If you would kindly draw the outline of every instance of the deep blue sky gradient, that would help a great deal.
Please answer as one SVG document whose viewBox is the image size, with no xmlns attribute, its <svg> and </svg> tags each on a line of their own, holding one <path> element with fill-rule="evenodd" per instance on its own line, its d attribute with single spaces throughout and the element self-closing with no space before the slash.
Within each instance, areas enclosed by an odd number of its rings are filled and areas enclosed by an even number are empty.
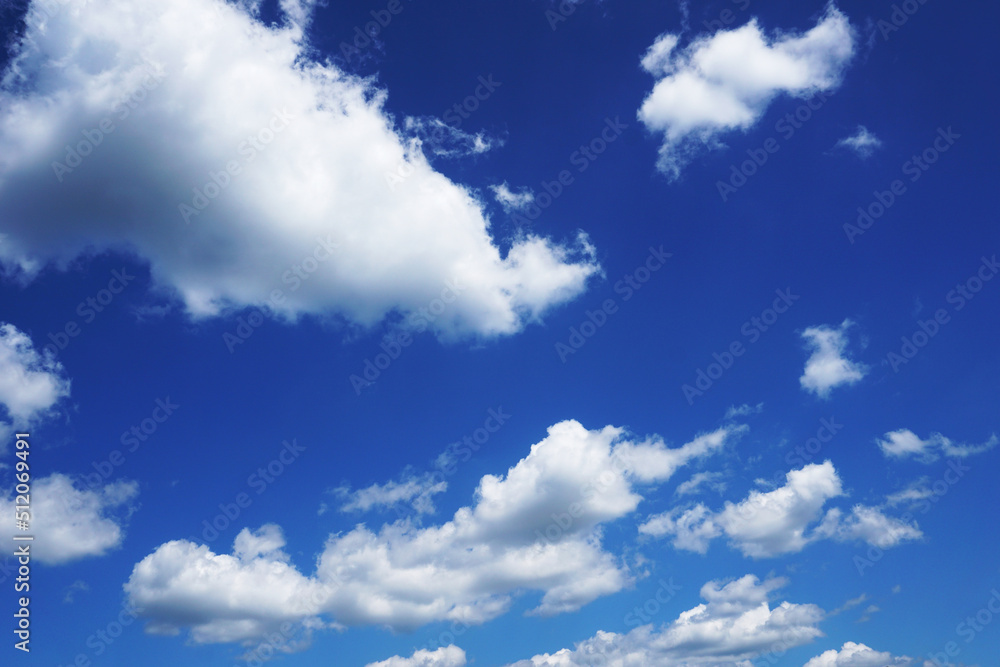
<svg viewBox="0 0 1000 667">
<path fill-rule="evenodd" d="M 132 566 L 165 541 L 193 536 L 246 486 L 248 476 L 279 453 L 283 439 L 295 438 L 307 450 L 210 545 L 227 553 L 238 530 L 274 521 L 284 528 L 293 562 L 308 574 L 329 533 L 349 530 L 360 517 L 338 513 L 330 488 L 395 480 L 405 467 L 430 471 L 437 454 L 483 424 L 488 409 L 500 407 L 512 417 L 449 481 L 433 522 L 468 504 L 479 477 L 514 466 L 552 423 L 573 417 L 591 429 L 613 424 L 678 445 L 719 424 L 730 405 L 764 403 L 738 447 L 704 463 L 706 469 L 734 468 L 725 497 L 705 496 L 711 506 L 745 497 L 757 478 L 789 470 L 784 458 L 831 417 L 844 427 L 815 459 L 831 458 L 854 502 L 874 504 L 922 475 L 939 480 L 948 463 L 887 462 L 873 441 L 888 431 L 940 432 L 960 442 L 982 442 L 998 429 L 1000 280 L 992 281 L 958 313 L 945 296 L 1000 250 L 996 198 L 997 9 L 993 4 L 928 2 L 886 41 L 871 24 L 892 12 L 891 2 L 839 2 L 864 42 L 842 85 L 791 138 L 783 138 L 774 125 L 803 101 L 779 96 L 752 130 L 725 136 L 727 147 L 698 156 L 672 184 L 654 169 L 658 142 L 634 116 L 654 81 L 637 62 L 659 33 L 680 30 L 681 16 L 676 3 L 585 2 L 553 32 L 541 1 L 404 2 L 405 9 L 383 31 L 384 49 L 344 66 L 388 89 L 387 110 L 396 115 L 438 115 L 473 92 L 481 75 L 503 83 L 460 128 L 503 137 L 503 147 L 473 158 L 435 160 L 443 174 L 480 191 L 504 181 L 536 190 L 568 168 L 576 179 L 530 226 L 560 240 L 586 229 L 606 273 L 580 297 L 512 338 L 444 344 L 423 333 L 359 396 L 348 379 L 377 354 L 384 327 L 358 335 L 308 317 L 292 325 L 269 320 L 231 354 L 221 337 L 236 326 L 236 315 L 196 322 L 175 310 L 161 317 L 136 315 L 155 302 L 146 265 L 127 255 L 102 254 L 44 274 L 27 286 L 0 282 L 1 313 L 40 345 L 77 315 L 76 305 L 105 286 L 116 268 L 138 277 L 57 356 L 74 384 L 64 415 L 34 432 L 34 468 L 84 476 L 166 397 L 181 406 L 112 476 L 140 481 L 140 505 L 120 551 L 65 567 L 36 567 L 34 662 L 61 665 L 86 648 L 87 637 L 116 616 Z M 637 548 L 650 559 L 653 575 L 631 590 L 598 600 L 577 613 L 542 619 L 521 616 L 537 598 L 526 594 L 509 613 L 456 639 L 478 665 L 498 665 L 569 646 L 602 630 L 625 632 L 624 616 L 671 575 L 684 588 L 655 621 L 666 622 L 699 603 L 698 588 L 712 578 L 773 573 L 791 578 L 781 598 L 833 609 L 864 592 L 883 610 L 859 625 L 860 607 L 821 623 L 827 637 L 789 652 L 780 664 L 794 665 L 849 640 L 912 657 L 940 650 L 963 618 L 984 606 L 1000 579 L 996 560 L 997 454 L 970 459 L 971 471 L 918 520 L 927 541 L 896 547 L 860 577 L 852 559 L 862 546 L 824 542 L 787 557 L 754 561 L 716 541 L 706 556 L 672 549 L 666 541 L 636 542 L 632 524 L 607 529 L 608 548 Z M 798 387 L 807 352 L 799 335 L 808 326 L 839 323 L 852 318 L 850 352 L 872 368 L 866 379 L 821 401 Z M 358 664 L 411 653 L 446 629 L 434 623 L 409 635 L 365 628 L 317 634 L 313 648 L 277 661 L 289 665 Z M 146 637 L 136 624 L 93 664 L 232 665 L 237 651 L 229 646 L 186 646 L 183 638 Z M 734 341 L 749 342 L 740 327 L 771 305 L 777 288 L 801 297 L 691 406 L 680 389 Z M 339 57 L 339 44 L 383 2 L 332 3 L 318 11 L 311 33 L 318 57 Z M 756 15 L 767 31 L 809 28 L 823 3 L 753 3 L 733 25 Z M 953 317 L 914 359 L 895 372 L 884 359 L 940 307 Z M 908 191 L 852 245 L 842 228 L 895 179 L 904 179 Z M 773 135 L 781 148 L 725 203 L 715 184 Z M 564 364 L 554 348 L 609 297 L 620 309 Z M 569 156 L 616 116 L 629 127 L 584 173 L 576 173 Z M 900 171 L 913 154 L 931 145 L 940 128 L 952 128 L 961 138 L 915 183 Z M 613 286 L 645 261 L 650 245 L 674 254 L 628 302 Z M 1000 628 L 988 627 L 959 657 L 965 664 L 995 665 Z M 834 145 L 862 123 L 884 144 L 867 162 Z M 692 33 L 735 2 L 696 2 L 689 8 Z M 680 475 L 647 496 L 640 513 L 668 510 Z M 502 240 L 519 226 L 491 203 L 494 231 Z M 91 585 L 73 604 L 62 603 L 64 591 L 76 579 Z"/>
</svg>

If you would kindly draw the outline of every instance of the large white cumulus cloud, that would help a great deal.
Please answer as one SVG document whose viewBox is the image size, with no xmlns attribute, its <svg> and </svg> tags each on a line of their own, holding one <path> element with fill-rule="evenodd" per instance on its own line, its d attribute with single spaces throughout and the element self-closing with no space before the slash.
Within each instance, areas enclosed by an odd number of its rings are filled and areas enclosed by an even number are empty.
<svg viewBox="0 0 1000 667">
<path fill-rule="evenodd" d="M 71 1 L 31 6 L 25 36 L 4 76 L 0 100 L 0 260 L 6 273 L 29 279 L 48 264 L 62 265 L 81 254 L 109 249 L 134 253 L 149 264 L 156 284 L 179 297 L 193 316 L 210 316 L 230 307 L 265 304 L 280 316 L 331 315 L 364 326 L 425 308 L 450 283 L 460 297 L 431 324 L 440 337 L 512 334 L 552 306 L 580 294 L 588 277 L 600 270 L 583 234 L 567 245 L 529 234 L 501 242 L 493 237 L 481 203 L 471 191 L 433 170 L 415 142 L 401 136 L 383 107 L 386 92 L 329 64 L 314 62 L 300 25 L 308 22 L 308 3 L 282 3 L 291 18 L 285 26 L 265 26 L 244 6 L 215 0 L 111 0 L 104 2 Z M 313 255 L 320 238 L 337 251 L 294 290 L 281 276 Z M 386 173 L 410 173 L 402 183 L 386 184 Z M 275 288 L 284 288 L 282 302 L 269 299 Z"/>
<path fill-rule="evenodd" d="M 546 437 L 504 475 L 485 475 L 479 482 L 473 503 L 456 511 L 451 520 L 427 528 L 406 519 L 373 530 L 362 524 L 327 538 L 314 574 L 307 577 L 289 564 L 280 530 L 272 526 L 254 534 L 244 530 L 230 555 L 216 553 L 187 541 L 173 541 L 160 546 L 136 565 L 125 588 L 133 605 L 143 609 L 153 631 L 174 633 L 188 627 L 197 642 L 249 641 L 291 620 L 309 621 L 318 616 L 344 626 L 378 625 L 405 630 L 440 620 L 477 625 L 505 613 L 516 595 L 528 590 L 543 593 L 532 614 L 551 615 L 574 611 L 600 597 L 616 593 L 635 579 L 627 562 L 603 545 L 603 526 L 633 513 L 642 500 L 642 488 L 667 480 L 680 467 L 720 451 L 746 429 L 732 426 L 704 434 L 677 448 L 668 448 L 660 439 L 632 440 L 618 427 L 589 430 L 572 420 L 550 426 Z"/>
</svg>

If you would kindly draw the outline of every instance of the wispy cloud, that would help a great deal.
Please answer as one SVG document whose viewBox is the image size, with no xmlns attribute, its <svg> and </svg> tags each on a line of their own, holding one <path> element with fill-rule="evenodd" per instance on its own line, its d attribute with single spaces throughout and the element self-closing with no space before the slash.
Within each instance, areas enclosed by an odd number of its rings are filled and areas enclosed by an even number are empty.
<svg viewBox="0 0 1000 667">
<path fill-rule="evenodd" d="M 836 145 L 837 147 L 850 149 L 863 159 L 869 158 L 874 152 L 874 151 L 882 146 L 882 141 L 872 133 L 864 125 L 859 125 L 855 133 L 838 141 Z"/>
</svg>

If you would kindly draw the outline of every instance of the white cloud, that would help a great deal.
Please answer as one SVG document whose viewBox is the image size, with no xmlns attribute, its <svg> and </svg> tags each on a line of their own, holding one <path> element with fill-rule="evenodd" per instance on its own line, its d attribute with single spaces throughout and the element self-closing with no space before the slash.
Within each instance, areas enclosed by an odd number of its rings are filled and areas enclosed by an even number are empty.
<svg viewBox="0 0 1000 667">
<path fill-rule="evenodd" d="M 699 504 L 687 511 L 677 510 L 656 515 L 650 518 L 638 528 L 640 533 L 656 537 L 672 535 L 674 548 L 698 552 L 703 554 L 707 552 L 710 542 L 722 534 L 720 526 L 715 522 L 713 513 L 704 504 Z"/>
<path fill-rule="evenodd" d="M 472 135 L 436 117 L 406 117 L 403 125 L 406 135 L 419 141 L 419 148 L 427 155 L 449 158 L 456 158 L 482 154 L 502 145 L 502 141 L 489 137 L 483 131 Z"/>
<path fill-rule="evenodd" d="M 864 126 L 859 125 L 854 135 L 839 140 L 836 146 L 850 149 L 863 159 L 866 159 L 872 155 L 874 151 L 882 146 L 882 141 L 879 139 Z"/>
<path fill-rule="evenodd" d="M 799 551 L 810 541 L 805 533 L 808 526 L 817 518 L 827 500 L 842 495 L 841 482 L 832 464 L 828 461 L 821 464 L 814 464 L 786 473 L 786 485 L 765 493 L 753 490 L 746 499 L 736 505 L 728 503 L 716 520 L 721 528 L 746 556 L 758 558 Z"/>
<path fill-rule="evenodd" d="M 770 579 L 760 583 L 755 576 L 747 575 L 732 582 L 709 582 L 702 587 L 701 594 L 706 602 L 681 613 L 676 620 L 657 629 L 650 625 L 641 626 L 626 634 L 600 631 L 593 637 L 577 644 L 574 649 L 564 649 L 552 654 L 545 654 L 515 663 L 508 667 L 589 667 L 596 664 L 604 665 L 681 667 L 694 665 L 724 667 L 768 653 L 782 651 L 811 642 L 822 634 L 817 625 L 824 615 L 822 609 L 812 604 L 781 603 L 772 608 L 768 602 L 771 592 L 787 583 L 782 579 Z"/>
<path fill-rule="evenodd" d="M 131 503 L 138 494 L 138 485 L 134 482 L 118 481 L 93 489 L 78 488 L 67 475 L 53 474 L 33 480 L 31 496 L 30 526 L 35 539 L 31 545 L 32 556 L 40 562 L 58 565 L 88 557 L 101 556 L 120 546 L 124 538 L 123 525 Z M 13 517 L 15 512 L 14 489 L 8 489 L 0 499 L 0 515 Z"/>
<path fill-rule="evenodd" d="M 876 605 L 872 604 L 867 607 L 864 611 L 863 615 L 855 622 L 860 623 L 864 623 L 869 621 L 873 615 L 881 611 L 880 607 Z"/>
<path fill-rule="evenodd" d="M 415 651 L 411 657 L 407 658 L 396 656 L 385 660 L 367 664 L 366 667 L 464 667 L 466 663 L 465 651 L 453 645 L 444 647 L 432 651 L 424 649 Z"/>
<path fill-rule="evenodd" d="M 821 536 L 830 537 L 839 541 L 849 541 L 860 540 L 883 549 L 892 547 L 906 541 L 920 540 L 923 536 L 918 526 L 885 515 L 877 508 L 855 505 L 849 516 L 843 518 L 841 510 L 835 508 L 830 510 L 824 518 L 823 523 L 816 531 L 817 537 Z"/>
<path fill-rule="evenodd" d="M 856 597 L 848 600 L 840 607 L 830 612 L 828 616 L 832 617 L 857 606 L 868 600 L 868 596 L 865 592 Z"/>
<path fill-rule="evenodd" d="M 803 667 L 890 667 L 894 666 L 905 667 L 920 664 L 916 661 L 907 657 L 894 657 L 890 653 L 877 651 L 863 644 L 847 641 L 840 650 L 829 650 L 809 660 Z"/>
<path fill-rule="evenodd" d="M 460 508 L 449 522 L 424 528 L 407 519 L 384 525 L 376 532 L 364 525 L 329 537 L 311 578 L 283 565 L 278 578 L 268 579 L 256 559 L 222 556 L 185 541 L 163 544 L 136 566 L 126 588 L 136 606 L 146 608 L 155 631 L 192 627 L 194 641 L 238 641 L 262 634 L 264 616 L 253 596 L 270 595 L 272 601 L 265 619 L 272 625 L 291 617 L 324 613 L 341 625 L 382 625 L 403 630 L 441 619 L 477 624 L 506 612 L 514 596 L 527 589 L 542 592 L 541 602 L 531 613 L 549 615 L 575 610 L 597 598 L 619 591 L 633 579 L 624 560 L 602 548 L 602 525 L 633 513 L 642 499 L 638 487 L 667 480 L 681 465 L 716 452 L 744 431 L 738 426 L 699 436 L 680 448 L 670 449 L 659 439 L 630 440 L 619 427 L 588 430 L 573 420 L 550 426 L 547 436 L 503 476 L 487 475 L 480 480 L 473 505 Z M 301 596 L 288 588 L 315 589 L 315 605 L 300 606 Z M 240 578 L 220 584 L 229 571 L 240 573 Z"/>
<path fill-rule="evenodd" d="M 52 408 L 70 393 L 70 381 L 63 376 L 64 370 L 49 351 L 36 351 L 30 337 L 8 322 L 0 325 L 0 404 L 4 409 L 6 420 L 0 419 L 0 454 L 6 450 L 7 443 L 14 430 L 28 428 L 50 414 Z"/>
<path fill-rule="evenodd" d="M 90 588 L 89 584 L 82 580 L 76 580 L 65 590 L 63 601 L 64 603 L 71 604 L 75 601 L 76 592 L 88 592 Z"/>
<path fill-rule="evenodd" d="M 490 189 L 496 200 L 506 212 L 517 211 L 525 211 L 534 201 L 534 194 L 527 188 L 522 189 L 518 192 L 514 192 L 506 182 L 499 185 L 491 185 Z"/>
<path fill-rule="evenodd" d="M 866 365 L 848 359 L 845 354 L 848 341 L 847 329 L 854 324 L 848 318 L 836 329 L 824 325 L 806 329 L 802 334 L 812 352 L 806 363 L 803 375 L 799 378 L 802 388 L 813 393 L 822 398 L 827 398 L 832 388 L 845 384 L 853 384 L 861 380 L 867 373 L 868 369 Z"/>
<path fill-rule="evenodd" d="M 726 476 L 722 473 L 716 472 L 701 472 L 695 474 L 688 480 L 680 484 L 674 492 L 678 495 L 690 495 L 700 493 L 703 485 L 715 491 L 721 493 L 726 490 L 726 483 L 721 481 Z"/>
<path fill-rule="evenodd" d="M 962 458 L 986 452 L 994 448 L 998 442 L 997 434 L 992 434 L 986 442 L 980 445 L 955 444 L 952 440 L 939 433 L 931 433 L 927 439 L 922 439 L 908 429 L 902 429 L 886 433 L 877 443 L 885 456 L 893 458 L 902 458 L 915 457 L 919 462 L 928 463 L 935 461 L 941 456 L 956 458 Z"/>
<path fill-rule="evenodd" d="M 677 178 L 682 168 L 699 149 L 718 144 L 720 136 L 729 131 L 749 129 L 758 121 L 773 99 L 782 94 L 801 97 L 836 88 L 847 65 L 854 53 L 854 34 L 847 17 L 831 4 L 813 28 L 802 34 L 785 32 L 771 39 L 763 33 L 755 19 L 738 28 L 699 37 L 686 47 L 678 50 L 678 35 L 666 34 L 659 36 L 642 59 L 642 66 L 658 80 L 638 111 L 638 117 L 649 130 L 664 135 L 657 167 L 671 178 Z"/>
<path fill-rule="evenodd" d="M 233 555 L 216 555 L 206 546 L 199 546 L 184 540 L 167 542 L 137 564 L 124 588 L 133 604 L 144 616 L 153 619 L 145 629 L 152 634 L 176 634 L 182 625 L 190 627 L 192 639 L 197 642 L 220 642 L 247 641 L 275 631 L 285 622 L 306 622 L 315 625 L 322 594 L 321 585 L 299 573 L 288 561 L 288 555 L 281 550 L 285 543 L 279 527 L 268 524 L 255 533 L 244 528 L 235 539 Z"/>
<path fill-rule="evenodd" d="M 830 461 L 810 465 L 786 473 L 786 484 L 769 492 L 751 491 L 746 499 L 738 503 L 726 502 L 722 510 L 714 512 L 701 503 L 689 509 L 678 508 L 649 518 L 639 529 L 642 533 L 656 537 L 671 536 L 675 548 L 705 553 L 711 541 L 723 535 L 747 557 L 766 558 L 800 551 L 812 542 L 821 539 L 844 541 L 860 540 L 884 548 L 922 537 L 919 527 L 883 515 L 877 508 L 856 505 L 849 516 L 844 518 L 841 511 L 835 508 L 823 515 L 823 509 L 828 500 L 844 495 L 840 478 Z"/>
<path fill-rule="evenodd" d="M 155 285 L 178 297 L 194 317 L 214 316 L 233 308 L 261 306 L 288 320 L 309 314 L 366 326 L 410 315 L 440 296 L 447 281 L 462 286 L 459 298 L 429 324 L 441 338 L 513 334 L 554 306 L 581 294 L 589 277 L 600 271 L 584 235 L 566 246 L 528 233 L 504 241 L 493 238 L 483 203 L 467 188 L 452 182 L 429 166 L 416 138 L 407 138 L 383 109 L 386 92 L 329 64 L 314 62 L 301 28 L 312 2 L 283 2 L 292 19 L 284 25 L 265 26 L 242 4 L 210 0 L 110 0 L 81 8 L 68 4 L 46 21 L 30 21 L 0 90 L 0 216 L 6 222 L 0 257 L 5 271 L 27 281 L 49 263 L 61 268 L 78 256 L 105 250 L 128 252 L 149 263 Z M 333 257 L 312 265 L 317 239 L 339 244 Z M 291 273 L 294 267 L 316 268 L 303 280 Z M 387 175 L 407 173 L 389 189 Z M 277 288 L 284 290 L 281 302 L 270 300 Z M 68 159 L 68 147 L 86 156 Z M 70 161 L 70 173 L 52 166 Z"/>
<path fill-rule="evenodd" d="M 892 507 L 903 504 L 915 504 L 934 496 L 934 492 L 929 485 L 929 480 L 926 476 L 919 479 L 912 483 L 902 490 L 895 493 L 891 494 L 886 497 L 886 505 Z"/>
<path fill-rule="evenodd" d="M 368 487 L 352 491 L 345 487 L 338 488 L 335 492 L 345 500 L 340 509 L 343 513 L 354 511 L 366 512 L 375 509 L 387 509 L 403 504 L 411 506 L 417 514 L 431 514 L 435 512 L 432 496 L 447 491 L 447 482 L 441 481 L 435 482 L 433 474 L 426 474 L 422 476 L 412 476 L 401 481 L 390 481 L 383 484 L 374 484 Z"/>
<path fill-rule="evenodd" d="M 763 401 L 754 406 L 747 404 L 743 404 L 739 406 L 730 406 L 726 413 L 724 418 L 728 420 L 738 416 L 748 416 L 754 414 L 759 414 L 763 409 Z"/>
</svg>

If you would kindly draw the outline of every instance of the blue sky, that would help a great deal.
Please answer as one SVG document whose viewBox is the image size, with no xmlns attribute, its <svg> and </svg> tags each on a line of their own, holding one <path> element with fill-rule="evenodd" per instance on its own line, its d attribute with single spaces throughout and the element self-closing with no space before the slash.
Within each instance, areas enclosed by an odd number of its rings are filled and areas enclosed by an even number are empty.
<svg viewBox="0 0 1000 667">
<path fill-rule="evenodd" d="M 790 8 L 744 0 L 630 5 L 614 2 L 262 2 L 87 2 L 10 3 L 1 11 L 7 47 L 0 97 L 0 507 L 14 536 L 15 433 L 29 432 L 32 493 L 31 652 L 11 659 L 51 665 L 357 665 L 361 666 L 802 665 L 809 667 L 996 664 L 1000 602 L 995 533 L 1000 288 L 995 204 L 996 8 L 935 3 L 804 2 Z M 14 559 L 0 560 L 4 609 L 16 611 Z"/>
</svg>

